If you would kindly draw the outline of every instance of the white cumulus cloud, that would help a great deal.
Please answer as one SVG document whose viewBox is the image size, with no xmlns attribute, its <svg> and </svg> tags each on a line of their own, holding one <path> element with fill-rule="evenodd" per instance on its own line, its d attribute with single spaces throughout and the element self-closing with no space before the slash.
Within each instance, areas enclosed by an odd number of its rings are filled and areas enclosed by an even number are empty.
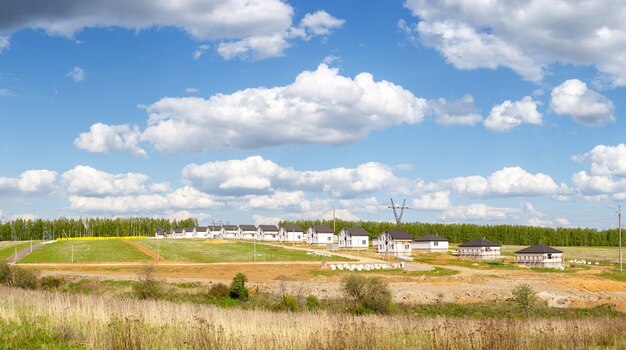
<svg viewBox="0 0 626 350">
<path fill-rule="evenodd" d="M 18 178 L 0 177 L 0 192 L 14 192 L 27 194 L 44 193 L 52 191 L 55 187 L 58 173 L 53 171 L 43 169 L 41 170 L 29 170 L 22 172 Z"/>
<path fill-rule="evenodd" d="M 526 96 L 522 100 L 513 102 L 509 100 L 504 101 L 502 104 L 494 106 L 491 111 L 488 117 L 484 120 L 484 124 L 487 129 L 497 132 L 507 132 L 523 124 L 527 124 L 542 125 L 543 122 L 541 114 L 537 110 L 537 104 L 530 96 Z"/>
<path fill-rule="evenodd" d="M 449 102 L 442 98 L 434 101 L 430 101 L 430 107 L 436 118 L 437 123 L 445 126 L 458 125 L 468 125 L 472 126 L 478 123 L 482 122 L 483 118 L 478 109 L 473 104 L 474 100 L 471 95 L 465 95 L 460 99 L 455 101 Z"/>
<path fill-rule="evenodd" d="M 615 146 L 597 145 L 590 151 L 573 157 L 574 160 L 588 164 L 589 166 L 590 173 L 594 175 L 609 175 L 626 176 L 626 144 L 619 144 Z"/>
<path fill-rule="evenodd" d="M 614 105 L 608 98 L 593 90 L 589 89 L 585 83 L 577 79 L 571 79 L 564 82 L 552 90 L 550 109 L 559 115 L 570 115 L 576 122 L 587 125 L 601 125 L 615 121 L 614 112 Z"/>
<path fill-rule="evenodd" d="M 98 170 L 89 166 L 79 165 L 72 169 L 67 171 L 60 176 L 69 194 L 88 196 L 119 195 L 146 193 L 146 183 L 149 178 L 147 175 L 135 173 L 113 174 Z"/>
<path fill-rule="evenodd" d="M 77 82 L 81 82 L 85 80 L 87 75 L 86 71 L 82 68 L 76 66 L 74 67 L 73 67 L 71 71 L 66 74 L 66 77 L 70 78 L 72 81 Z"/>
<path fill-rule="evenodd" d="M 91 126 L 89 132 L 82 133 L 74 140 L 74 144 L 77 148 L 91 152 L 100 153 L 106 153 L 116 151 L 124 151 L 139 156 L 147 156 L 146 151 L 139 146 L 139 141 L 141 136 L 141 132 L 137 126 L 121 125 L 109 125 L 98 123 Z"/>
<path fill-rule="evenodd" d="M 412 206 L 416 209 L 424 210 L 441 211 L 450 209 L 452 207 L 449 196 L 449 191 L 440 191 L 438 192 L 424 194 L 413 200 Z"/>
</svg>

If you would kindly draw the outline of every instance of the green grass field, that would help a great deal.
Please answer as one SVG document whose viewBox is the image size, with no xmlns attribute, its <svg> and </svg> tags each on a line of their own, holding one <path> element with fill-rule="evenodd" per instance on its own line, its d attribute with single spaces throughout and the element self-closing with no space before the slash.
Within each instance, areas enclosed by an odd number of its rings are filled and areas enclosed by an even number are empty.
<svg viewBox="0 0 626 350">
<path fill-rule="evenodd" d="M 74 246 L 74 262 L 130 262 L 151 260 L 151 258 L 128 243 L 120 240 L 108 240 L 104 241 L 66 241 L 49 244 L 37 250 L 23 258 L 19 263 L 72 263 L 72 243 Z"/>
<path fill-rule="evenodd" d="M 19 251 L 22 249 L 30 247 L 31 241 L 0 241 L 0 260 L 4 260 L 12 256 L 15 252 L 15 247 L 17 244 L 17 250 Z M 33 241 L 33 244 L 36 244 L 42 241 Z"/>
<path fill-rule="evenodd" d="M 254 243 L 242 242 L 222 243 L 214 244 L 206 243 L 202 240 L 184 240 L 160 240 L 160 255 L 166 259 L 206 263 L 222 262 L 253 261 L 254 249 Z M 351 259 L 336 256 L 328 257 L 322 257 L 314 255 L 309 255 L 303 251 L 271 246 L 260 244 L 256 244 L 256 261 L 346 261 Z M 156 252 L 158 242 L 155 240 L 142 240 L 137 241 Z"/>
</svg>

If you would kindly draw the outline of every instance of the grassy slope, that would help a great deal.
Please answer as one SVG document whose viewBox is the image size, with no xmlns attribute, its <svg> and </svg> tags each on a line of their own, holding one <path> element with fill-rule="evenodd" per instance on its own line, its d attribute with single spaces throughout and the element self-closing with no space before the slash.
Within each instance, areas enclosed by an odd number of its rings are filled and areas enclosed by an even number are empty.
<svg viewBox="0 0 626 350">
<path fill-rule="evenodd" d="M 30 247 L 31 242 L 29 241 L 26 242 L 24 241 L 17 242 L 13 241 L 6 241 L 4 242 L 0 242 L 0 260 L 7 259 L 15 253 L 15 246 L 17 243 L 17 249 L 18 251 L 25 248 Z M 42 241 L 33 241 L 33 244 L 36 244 Z"/>
<path fill-rule="evenodd" d="M 36 324 L 9 322 L 0 319 L 0 339 L 3 339 L 0 343 L 0 350 L 8 349 L 53 349 L 57 350 L 66 349 L 85 349 L 85 346 L 70 343 L 62 340 L 58 333 Z"/>
<path fill-rule="evenodd" d="M 213 244 L 206 243 L 201 240 L 184 240 L 160 240 L 160 255 L 166 259 L 207 263 L 222 262 L 252 261 L 253 257 L 254 247 L 253 243 L 244 242 L 240 242 Z M 255 261 L 345 261 L 350 259 L 335 256 L 331 257 L 322 257 L 314 255 L 309 255 L 302 251 L 257 244 L 256 249 L 257 256 Z M 138 242 L 151 249 L 157 251 L 157 241 L 153 240 L 143 240 Z"/>
<path fill-rule="evenodd" d="M 74 262 L 126 262 L 152 260 L 151 258 L 128 243 L 120 240 L 108 240 L 106 241 L 90 241 L 58 242 L 47 245 L 37 250 L 23 258 L 19 263 L 70 263 L 72 254 L 72 243 L 74 246 Z"/>
</svg>

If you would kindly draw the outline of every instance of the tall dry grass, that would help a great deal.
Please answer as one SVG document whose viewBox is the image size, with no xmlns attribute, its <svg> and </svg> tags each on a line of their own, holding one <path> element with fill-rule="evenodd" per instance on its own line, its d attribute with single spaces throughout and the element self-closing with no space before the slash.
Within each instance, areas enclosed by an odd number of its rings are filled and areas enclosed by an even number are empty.
<svg viewBox="0 0 626 350">
<path fill-rule="evenodd" d="M 53 329 L 65 340 L 86 345 L 90 349 L 390 349 L 602 349 L 606 348 L 626 349 L 626 319 L 541 320 L 486 320 L 455 318 L 424 318 L 389 316 L 358 316 L 317 313 L 285 313 L 231 309 L 156 301 L 141 301 L 24 290 L 0 287 L 0 320 Z"/>
</svg>

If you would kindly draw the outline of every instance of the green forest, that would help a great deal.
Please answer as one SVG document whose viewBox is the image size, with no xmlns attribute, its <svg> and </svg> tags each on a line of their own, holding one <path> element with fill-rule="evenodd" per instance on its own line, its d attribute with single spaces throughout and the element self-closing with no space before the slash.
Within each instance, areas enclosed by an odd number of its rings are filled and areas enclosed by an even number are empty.
<svg viewBox="0 0 626 350">
<path fill-rule="evenodd" d="M 44 240 L 60 238 L 79 237 L 153 236 L 157 230 L 163 230 L 197 226 L 197 219 L 190 218 L 181 221 L 156 218 L 136 217 L 129 218 L 60 218 L 52 220 L 39 219 L 31 220 L 18 219 L 0 223 L 0 240 Z"/>
<path fill-rule="evenodd" d="M 370 237 L 374 238 L 384 231 L 390 229 L 402 229 L 416 238 L 426 234 L 435 234 L 448 239 L 450 243 L 459 243 L 478 238 L 484 238 L 500 244 L 509 245 L 526 245 L 543 244 L 557 246 L 617 246 L 619 242 L 618 229 L 604 230 L 600 231 L 592 228 L 558 228 L 512 225 L 485 225 L 463 224 L 424 223 L 416 222 L 402 223 L 399 227 L 395 223 L 387 222 L 361 221 L 356 222 L 336 220 L 334 224 L 337 234 L 345 227 L 361 227 L 370 233 Z M 333 227 L 333 220 L 300 220 L 298 221 L 285 221 L 280 224 L 298 224 L 306 230 L 312 225 L 323 224 Z"/>
</svg>

